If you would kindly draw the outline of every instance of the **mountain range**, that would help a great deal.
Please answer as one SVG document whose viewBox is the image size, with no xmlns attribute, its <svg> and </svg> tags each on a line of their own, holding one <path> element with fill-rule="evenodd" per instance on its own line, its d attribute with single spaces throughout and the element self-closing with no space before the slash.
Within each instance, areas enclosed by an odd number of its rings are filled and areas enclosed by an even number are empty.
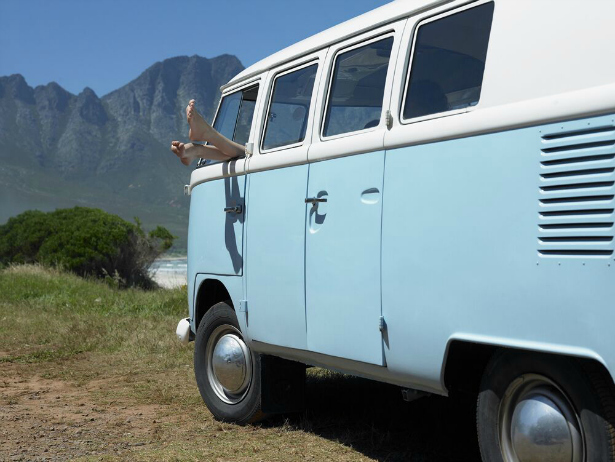
<svg viewBox="0 0 615 462">
<path fill-rule="evenodd" d="M 175 250 L 185 252 L 189 201 L 183 194 L 183 185 L 188 183 L 191 168 L 183 166 L 169 150 L 170 140 L 187 140 L 187 128 L 184 109 L 190 99 L 194 98 L 201 113 L 211 121 L 220 96 L 219 87 L 243 69 L 239 59 L 229 54 L 209 59 L 194 55 L 170 58 L 152 65 L 133 81 L 101 98 L 88 87 L 75 96 L 54 82 L 32 88 L 20 74 L 0 78 L 0 225 L 10 217 L 29 209 L 49 210 L 80 205 L 101 208 L 131 221 L 136 215 L 147 229 L 160 224 L 171 230 L 178 238 Z"/>
</svg>

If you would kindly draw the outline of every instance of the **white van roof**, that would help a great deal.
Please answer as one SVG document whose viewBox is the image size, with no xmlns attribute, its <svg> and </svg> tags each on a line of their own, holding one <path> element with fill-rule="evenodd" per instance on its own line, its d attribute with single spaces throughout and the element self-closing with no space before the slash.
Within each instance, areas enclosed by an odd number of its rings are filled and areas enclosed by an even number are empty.
<svg viewBox="0 0 615 462">
<path fill-rule="evenodd" d="M 339 41 L 362 33 L 399 19 L 416 14 L 453 1 L 454 0 L 396 0 L 321 32 L 288 47 L 267 57 L 243 70 L 226 84 L 221 87 L 221 91 L 229 87 L 281 64 L 319 50 Z"/>
</svg>

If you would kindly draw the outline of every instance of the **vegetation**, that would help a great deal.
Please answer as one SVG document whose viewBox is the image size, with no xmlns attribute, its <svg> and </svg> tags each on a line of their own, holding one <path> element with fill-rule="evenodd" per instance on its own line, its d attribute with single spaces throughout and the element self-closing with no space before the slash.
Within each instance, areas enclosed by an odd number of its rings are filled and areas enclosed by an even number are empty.
<svg viewBox="0 0 615 462">
<path fill-rule="evenodd" d="M 186 289 L 146 291 L 133 288 L 119 290 L 101 281 L 84 279 L 59 270 L 38 265 L 14 265 L 0 271 L 0 420 L 8 424 L 2 427 L 0 460 L 39 460 L 120 461 L 124 460 L 181 461 L 376 461 L 479 460 L 472 412 L 451 399 L 432 397 L 409 403 L 402 402 L 398 387 L 383 385 L 314 368 L 308 369 L 307 408 L 304 414 L 275 417 L 259 425 L 242 427 L 215 421 L 204 405 L 196 387 L 192 365 L 193 344 L 182 346 L 174 337 L 176 322 L 187 313 Z"/>
<path fill-rule="evenodd" d="M 10 219 L 5 225 L 0 226 L 0 264 L 5 265 L 12 263 L 38 263 L 50 266 L 59 266 L 80 275 L 106 278 L 113 281 L 120 286 L 137 286 L 149 289 L 154 285 L 149 275 L 149 269 L 155 258 L 172 246 L 174 236 L 167 230 L 160 226 L 147 234 L 142 230 L 140 221 L 136 219 L 136 225 L 98 209 L 79 207 L 68 209 L 60 209 L 53 212 L 28 211 Z"/>
</svg>

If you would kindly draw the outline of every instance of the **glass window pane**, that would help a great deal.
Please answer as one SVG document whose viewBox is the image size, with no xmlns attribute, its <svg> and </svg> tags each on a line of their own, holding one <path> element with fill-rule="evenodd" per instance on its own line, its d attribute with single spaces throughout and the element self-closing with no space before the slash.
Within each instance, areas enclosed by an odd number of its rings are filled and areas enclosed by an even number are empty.
<svg viewBox="0 0 615 462">
<path fill-rule="evenodd" d="M 305 138 L 311 100 L 317 68 L 317 63 L 279 77 L 275 81 L 263 143 L 263 151 L 283 146 L 302 142 Z"/>
<path fill-rule="evenodd" d="M 254 113 L 257 95 L 258 95 L 258 86 L 242 91 L 242 100 L 236 125 L 233 141 L 244 146 L 248 141 Z"/>
<path fill-rule="evenodd" d="M 341 54 L 336 58 L 331 91 L 330 92 L 324 128 L 324 136 L 330 136 L 370 128 L 378 125 L 381 117 L 385 83 L 393 41 L 393 37 L 387 38 Z"/>
<path fill-rule="evenodd" d="M 404 108 L 404 118 L 407 119 L 476 105 L 479 101 L 493 12 L 493 1 L 443 18 L 419 27 L 411 69 L 411 73 Z"/>
<path fill-rule="evenodd" d="M 233 139 L 237 117 L 241 103 L 242 92 L 237 92 L 223 98 L 220 108 L 213 127 L 220 133 L 229 139 Z"/>
</svg>

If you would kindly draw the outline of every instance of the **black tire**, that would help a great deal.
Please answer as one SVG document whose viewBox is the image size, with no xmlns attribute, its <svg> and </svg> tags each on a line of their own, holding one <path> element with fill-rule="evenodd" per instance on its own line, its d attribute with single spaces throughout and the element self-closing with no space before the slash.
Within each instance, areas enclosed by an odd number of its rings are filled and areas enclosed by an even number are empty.
<svg viewBox="0 0 615 462">
<path fill-rule="evenodd" d="M 523 416 L 523 407 L 530 403 L 540 403 L 545 399 L 551 402 L 546 409 L 556 410 L 560 422 L 566 423 L 558 428 L 568 428 L 569 433 L 558 433 L 558 435 L 575 435 L 558 440 L 569 444 L 572 460 L 615 462 L 615 404 L 612 380 L 599 365 L 561 356 L 510 350 L 504 350 L 494 354 L 483 374 L 477 406 L 477 429 L 482 460 L 491 462 L 546 459 L 543 450 L 552 455 L 557 448 L 556 437 L 548 443 L 530 439 L 521 440 L 520 436 L 514 444 L 513 429 L 529 429 L 515 424 L 515 416 Z M 556 423 L 547 430 L 555 432 Z M 526 451 L 522 456 L 517 455 L 518 451 Z M 534 435 L 543 435 L 539 429 Z"/>
<path fill-rule="evenodd" d="M 198 327 L 195 341 L 194 362 L 196 380 L 201 395 L 208 408 L 216 419 L 227 422 L 234 422 L 242 425 L 255 422 L 265 417 L 261 409 L 261 371 L 259 355 L 253 354 L 244 344 L 250 359 L 245 362 L 250 363 L 249 371 L 245 375 L 248 382 L 246 387 L 236 394 L 228 393 L 213 371 L 212 350 L 220 339 L 228 334 L 233 336 L 233 342 L 237 339 L 243 341 L 235 312 L 227 302 L 220 302 L 212 307 L 203 317 Z"/>
</svg>

